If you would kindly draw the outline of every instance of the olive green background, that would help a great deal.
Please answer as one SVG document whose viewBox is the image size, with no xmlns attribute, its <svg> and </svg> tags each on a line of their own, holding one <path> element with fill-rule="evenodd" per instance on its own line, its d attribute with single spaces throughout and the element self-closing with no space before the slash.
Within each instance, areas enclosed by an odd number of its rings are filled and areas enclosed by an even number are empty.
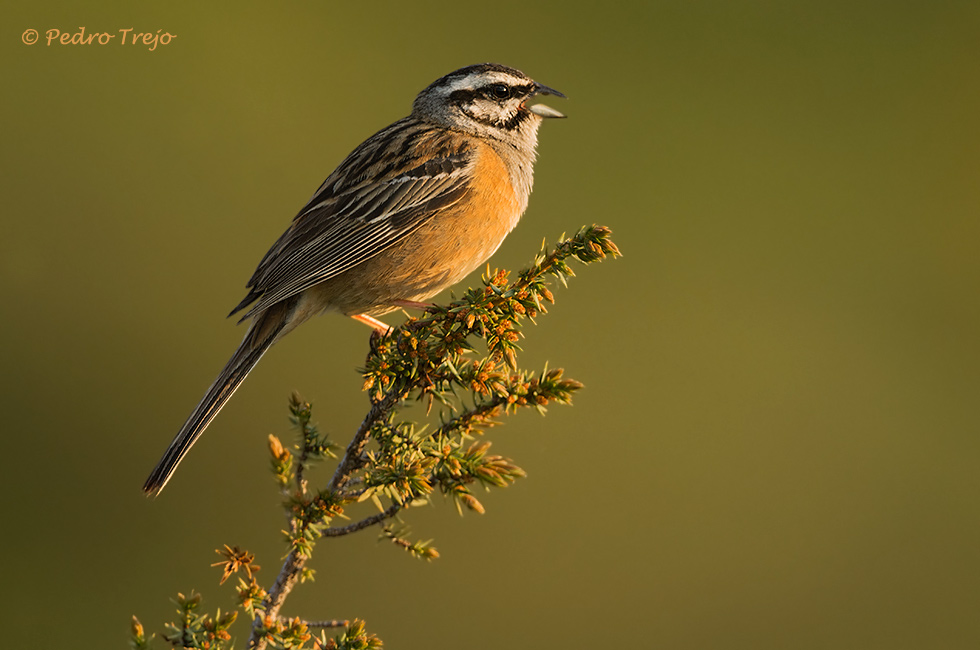
<svg viewBox="0 0 980 650">
<path fill-rule="evenodd" d="M 309 618 L 360 617 L 393 648 L 975 648 L 980 646 L 980 83 L 980 3 L 965 2 L 348 2 L 282 3 L 22 3 L 2 9 L 2 231 L 0 235 L 3 467 L 0 477 L 5 647 L 125 648 L 130 614 L 158 632 L 178 591 L 202 590 L 209 608 L 231 606 L 231 588 L 217 586 L 214 549 L 226 542 L 256 551 L 267 582 L 279 568 L 282 518 L 267 470 L 266 434 L 287 433 L 286 398 L 294 388 L 313 401 L 319 422 L 343 440 L 367 408 L 356 369 L 365 356 L 368 331 L 353 321 L 330 315 L 305 326 L 269 353 L 155 501 L 140 495 L 143 478 L 245 331 L 225 318 L 259 259 L 331 169 L 366 136 L 407 113 L 417 91 L 459 66 L 488 60 L 510 64 L 569 95 L 547 101 L 570 117 L 543 125 L 531 209 L 492 262 L 519 268 L 548 240 L 593 221 L 610 226 L 626 257 L 582 270 L 525 340 L 527 366 L 558 365 L 586 384 L 573 406 L 520 415 L 491 432 L 495 452 L 514 458 L 530 475 L 512 488 L 486 495 L 487 514 L 459 516 L 446 500 L 407 515 L 417 538 L 433 538 L 443 557 L 431 565 L 413 560 L 368 532 L 317 547 L 318 580 L 295 591 L 284 612 Z M 175 33 L 167 46 L 45 46 L 45 29 L 127 30 Z M 25 46 L 21 34 L 38 29 L 43 41 Z"/>
</svg>

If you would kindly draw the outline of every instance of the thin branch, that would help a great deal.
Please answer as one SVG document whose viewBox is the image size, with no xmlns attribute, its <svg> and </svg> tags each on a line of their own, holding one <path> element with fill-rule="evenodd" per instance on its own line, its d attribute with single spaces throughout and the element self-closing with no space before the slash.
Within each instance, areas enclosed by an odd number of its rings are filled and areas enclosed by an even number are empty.
<svg viewBox="0 0 980 650">
<path fill-rule="evenodd" d="M 251 633 L 247 647 L 256 650 L 262 650 L 267 647 L 268 639 L 264 636 L 259 636 L 258 631 L 264 620 L 270 616 L 273 620 L 277 617 L 283 602 L 297 581 L 307 558 L 302 555 L 294 548 L 288 555 L 280 572 L 265 602 L 266 608 L 264 613 L 257 614 L 253 622 Z"/>
<path fill-rule="evenodd" d="M 360 490 L 342 491 L 337 495 L 340 502 L 345 503 L 358 502 L 366 490 L 362 489 Z"/>
<path fill-rule="evenodd" d="M 301 495 L 306 496 L 308 484 L 304 474 L 305 469 L 309 454 L 308 441 L 306 438 L 304 430 L 304 438 L 300 456 L 298 459 L 295 475 L 295 481 L 298 489 Z"/>
<path fill-rule="evenodd" d="M 368 441 L 370 431 L 373 425 L 387 415 L 390 410 L 405 396 L 403 392 L 389 394 L 380 401 L 374 404 L 362 422 L 348 446 L 343 458 L 337 467 L 328 488 L 331 492 L 335 492 L 343 488 L 353 473 L 362 462 L 361 455 Z"/>
<path fill-rule="evenodd" d="M 304 624 L 311 628 L 330 628 L 345 627 L 349 625 L 350 621 L 345 619 L 333 619 L 335 620 L 315 621 L 304 621 Z"/>
<path fill-rule="evenodd" d="M 259 635 L 258 631 L 264 619 L 270 617 L 276 619 L 285 599 L 297 583 L 308 558 L 294 548 L 288 555 L 264 603 L 265 607 L 264 613 L 254 619 L 248 647 L 257 650 L 263 650 L 267 645 L 267 639 Z M 362 461 L 361 455 L 367 443 L 372 426 L 382 418 L 404 397 L 404 393 L 391 393 L 380 401 L 374 404 L 358 428 L 334 474 L 329 486 L 330 492 L 336 492 L 343 487 Z"/>
<path fill-rule="evenodd" d="M 435 438 L 441 435 L 447 435 L 453 431 L 466 428 L 478 420 L 482 420 L 482 423 L 492 423 L 484 418 L 493 417 L 495 410 L 507 404 L 507 399 L 496 394 L 492 399 L 462 413 L 458 416 L 447 421 L 432 433 L 430 437 Z"/>
<path fill-rule="evenodd" d="M 363 477 L 356 477 L 351 479 L 345 483 L 345 487 L 350 488 L 354 488 L 361 485 L 365 482 Z"/>
<path fill-rule="evenodd" d="M 329 528 L 323 531 L 322 535 L 325 537 L 336 537 L 346 535 L 364 529 L 394 516 L 402 507 L 398 503 L 392 505 L 385 510 L 355 523 L 339 528 Z"/>
</svg>

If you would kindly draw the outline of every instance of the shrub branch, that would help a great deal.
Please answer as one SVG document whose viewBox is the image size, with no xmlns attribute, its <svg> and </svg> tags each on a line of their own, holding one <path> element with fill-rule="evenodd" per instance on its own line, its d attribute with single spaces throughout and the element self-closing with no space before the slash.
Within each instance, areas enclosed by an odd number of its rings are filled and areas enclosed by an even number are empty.
<svg viewBox="0 0 980 650">
<path fill-rule="evenodd" d="M 278 648 L 366 649 L 382 647 L 379 638 L 367 632 L 362 620 L 339 619 L 312 622 L 280 615 L 286 599 L 298 583 L 313 579 L 315 573 L 306 566 L 319 539 L 345 536 L 379 524 L 381 537 L 419 559 L 432 560 L 440 556 L 430 541 L 411 541 L 406 524 L 392 520 L 409 509 L 426 503 L 436 490 L 453 499 L 459 511 L 484 512 L 484 506 L 472 492 L 478 487 L 485 489 L 506 487 L 526 473 L 506 457 L 489 453 L 491 442 L 479 438 L 503 416 L 526 406 L 542 412 L 551 402 L 567 404 L 583 384 L 564 377 L 562 369 L 544 368 L 539 374 L 517 368 L 523 323 L 545 313 L 554 299 L 546 280 L 557 277 L 563 284 L 572 275 L 571 258 L 586 264 L 620 254 L 606 227 L 592 226 L 561 240 L 550 253 L 544 247 L 531 264 L 511 281 L 507 271 L 486 271 L 482 288 L 471 289 L 448 305 L 431 305 L 420 319 L 411 319 L 382 335 L 373 334 L 362 374 L 371 406 L 347 445 L 328 482 L 319 490 L 310 474 L 323 459 L 336 457 L 340 448 L 312 422 L 312 406 L 295 395 L 290 398 L 290 418 L 298 432 L 299 443 L 290 451 L 274 436 L 268 436 L 272 471 L 283 499 L 288 549 L 280 571 L 268 591 L 258 582 L 253 554 L 226 544 L 221 554 L 222 582 L 237 574 L 239 607 L 252 621 L 248 645 L 251 649 Z M 219 649 L 231 647 L 230 627 L 238 613 L 199 614 L 201 595 L 192 592 L 190 596 L 177 595 L 179 622 L 169 624 L 161 636 L 174 647 Z M 411 401 L 425 403 L 425 417 L 437 421 L 419 423 L 398 417 L 401 407 Z M 153 639 L 134 616 L 130 644 L 137 649 L 149 648 Z M 367 500 L 377 507 L 375 514 L 359 514 L 351 524 L 333 526 L 336 517 L 349 521 L 346 510 L 362 511 Z M 326 629 L 344 628 L 340 635 L 327 639 Z"/>
</svg>

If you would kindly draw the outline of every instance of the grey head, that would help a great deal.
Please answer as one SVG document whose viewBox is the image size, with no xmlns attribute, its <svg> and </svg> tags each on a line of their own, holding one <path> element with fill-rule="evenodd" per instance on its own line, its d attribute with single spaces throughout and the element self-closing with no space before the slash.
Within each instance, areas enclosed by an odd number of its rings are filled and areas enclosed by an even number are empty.
<svg viewBox="0 0 980 650">
<path fill-rule="evenodd" d="M 528 106 L 526 102 L 537 95 L 553 95 L 564 98 L 562 93 L 535 81 L 517 69 L 494 63 L 485 63 L 468 66 L 447 74 L 431 84 L 418 95 L 413 106 L 413 116 L 474 135 L 512 143 L 523 142 L 533 148 L 538 127 L 544 118 L 560 118 L 566 116 L 542 104 Z"/>
</svg>

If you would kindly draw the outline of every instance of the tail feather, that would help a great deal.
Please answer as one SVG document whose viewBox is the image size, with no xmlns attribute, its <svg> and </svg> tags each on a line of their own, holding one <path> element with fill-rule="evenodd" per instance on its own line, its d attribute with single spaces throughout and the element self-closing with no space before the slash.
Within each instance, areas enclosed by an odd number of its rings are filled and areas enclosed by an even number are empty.
<svg viewBox="0 0 980 650">
<path fill-rule="evenodd" d="M 155 495 L 162 491 L 183 458 L 268 349 L 275 341 L 288 320 L 280 317 L 270 324 L 268 316 L 274 316 L 267 312 L 256 319 L 239 347 L 184 424 L 144 484 L 143 489 L 147 494 Z"/>
</svg>

